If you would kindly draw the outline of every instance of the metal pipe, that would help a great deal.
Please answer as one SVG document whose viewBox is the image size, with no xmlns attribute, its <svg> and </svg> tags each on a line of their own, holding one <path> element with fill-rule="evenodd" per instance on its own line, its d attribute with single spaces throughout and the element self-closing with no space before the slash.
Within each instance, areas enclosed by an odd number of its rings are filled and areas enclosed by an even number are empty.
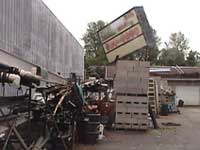
<svg viewBox="0 0 200 150">
<path fill-rule="evenodd" d="M 12 74 L 4 72 L 0 72 L 0 82 L 4 83 L 2 84 L 7 83 L 12 83 L 16 85 L 20 85 L 20 83 L 21 79 L 19 75 Z"/>
<path fill-rule="evenodd" d="M 0 63 L 0 70 L 9 70 L 10 68 L 11 67 L 2 63 Z"/>
<path fill-rule="evenodd" d="M 15 78 L 17 77 L 13 75 L 17 75 L 21 77 L 21 82 L 23 85 L 30 86 L 30 83 L 35 83 L 36 85 L 40 85 L 40 81 L 41 77 L 37 75 L 30 73 L 32 72 L 27 71 L 14 67 L 5 65 L 1 63 L 0 64 L 0 71 L 1 69 L 3 73 L 3 71 L 5 72 L 1 75 L 6 75 L 11 76 L 10 78 Z M 14 79 L 10 79 L 12 80 Z"/>
</svg>

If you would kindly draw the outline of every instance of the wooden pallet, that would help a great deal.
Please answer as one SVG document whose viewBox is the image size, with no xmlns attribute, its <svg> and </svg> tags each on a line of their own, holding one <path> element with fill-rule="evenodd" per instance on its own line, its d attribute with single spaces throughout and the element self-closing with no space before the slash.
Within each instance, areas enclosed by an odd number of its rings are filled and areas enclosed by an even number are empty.
<svg viewBox="0 0 200 150">
<path fill-rule="evenodd" d="M 137 107 L 135 108 L 140 107 L 147 107 L 148 105 L 148 97 L 144 97 L 128 96 L 117 96 L 116 103 L 116 105 L 123 107 Z"/>
<path fill-rule="evenodd" d="M 139 120 L 139 121 L 131 123 L 116 122 L 115 124 L 115 128 L 119 130 L 147 130 L 149 127 L 149 120 Z"/>
<path fill-rule="evenodd" d="M 116 122 L 131 123 L 138 123 L 140 121 L 146 121 L 148 118 L 148 112 L 116 112 L 116 116 L 115 120 Z"/>
<path fill-rule="evenodd" d="M 135 97 L 133 96 L 138 97 L 147 97 L 148 96 L 147 93 L 133 93 L 123 92 L 119 91 L 121 92 L 116 92 L 116 95 L 119 96 L 128 96 L 132 97 L 130 96 Z"/>
</svg>

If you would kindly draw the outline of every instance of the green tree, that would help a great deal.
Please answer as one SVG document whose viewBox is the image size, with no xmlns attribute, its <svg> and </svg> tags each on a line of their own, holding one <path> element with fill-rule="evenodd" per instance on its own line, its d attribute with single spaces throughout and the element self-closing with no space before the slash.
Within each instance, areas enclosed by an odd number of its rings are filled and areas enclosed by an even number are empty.
<svg viewBox="0 0 200 150">
<path fill-rule="evenodd" d="M 177 33 L 173 33 L 170 35 L 170 39 L 168 45 L 170 48 L 175 48 L 180 51 L 185 52 L 188 50 L 189 50 L 190 46 L 189 48 L 189 42 L 188 40 L 183 33 L 179 32 Z"/>
<path fill-rule="evenodd" d="M 194 51 L 190 50 L 190 52 L 188 54 L 186 62 L 187 66 L 195 66 L 199 63 L 200 55 L 197 51 Z"/>
<path fill-rule="evenodd" d="M 157 34 L 156 30 L 152 28 L 151 29 L 153 37 L 154 44 L 153 44 L 147 48 L 141 49 L 134 52 L 125 57 L 125 59 L 132 60 L 139 60 L 143 61 L 145 60 L 150 61 L 150 63 L 154 65 L 158 63 L 158 54 L 160 53 L 159 48 L 159 47 L 161 44 L 161 39 Z"/>
<path fill-rule="evenodd" d="M 176 65 L 180 65 L 182 66 L 187 65 L 185 61 L 186 59 L 187 52 L 189 49 L 189 44 L 188 40 L 183 33 L 179 32 L 177 33 L 173 33 L 170 35 L 169 42 L 167 43 L 165 43 L 165 47 L 161 52 L 159 57 L 159 61 L 160 65 L 165 65 L 169 66 Z"/>
<path fill-rule="evenodd" d="M 106 23 L 100 20 L 96 22 L 92 22 L 88 23 L 88 26 L 86 32 L 83 36 L 82 40 L 84 41 L 85 57 L 85 62 L 87 66 L 92 65 L 106 65 L 108 62 L 102 46 L 99 38 L 97 34 L 97 31 L 102 28 L 105 24 Z"/>
<path fill-rule="evenodd" d="M 100 20 L 96 22 L 90 22 L 87 27 L 86 32 L 83 36 L 82 40 L 84 41 L 85 57 L 85 62 L 86 78 L 91 77 L 89 76 L 94 76 L 98 78 L 99 78 L 103 76 L 102 73 L 105 71 L 98 71 L 101 70 L 97 67 L 96 69 L 91 69 L 90 65 L 91 66 L 97 66 L 104 65 L 108 64 L 108 62 L 103 48 L 97 33 L 98 29 L 99 30 L 103 27 L 105 26 L 105 22 Z"/>
<path fill-rule="evenodd" d="M 159 58 L 159 61 L 160 65 L 169 66 L 176 66 L 174 65 L 184 66 L 185 64 L 185 62 L 184 53 L 180 51 L 175 48 L 169 48 L 167 49 L 165 48 L 161 50 L 161 54 Z"/>
<path fill-rule="evenodd" d="M 151 62 L 149 63 L 156 65 L 154 64 L 158 64 L 158 56 L 160 52 L 159 49 L 160 44 L 161 46 L 161 39 L 157 34 L 156 30 L 154 29 L 152 29 L 153 36 L 155 43 L 155 45 L 152 45 L 154 46 L 149 49 L 148 60 L 149 61 Z"/>
</svg>

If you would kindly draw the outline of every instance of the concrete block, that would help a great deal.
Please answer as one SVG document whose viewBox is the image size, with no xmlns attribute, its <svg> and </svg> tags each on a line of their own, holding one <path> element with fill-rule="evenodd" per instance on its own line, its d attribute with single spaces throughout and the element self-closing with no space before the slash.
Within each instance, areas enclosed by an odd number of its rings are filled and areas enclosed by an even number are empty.
<svg viewBox="0 0 200 150">
<path fill-rule="evenodd" d="M 132 116 L 130 112 L 116 112 L 116 118 L 122 118 L 131 119 L 131 115 Z"/>
<path fill-rule="evenodd" d="M 148 108 L 140 108 L 132 107 L 131 109 L 131 107 L 127 109 L 128 112 L 135 113 L 148 113 Z"/>
<path fill-rule="evenodd" d="M 118 129 L 132 129 L 132 124 L 131 123 L 127 123 L 117 122 L 115 124 L 115 128 Z"/>
<path fill-rule="evenodd" d="M 148 113 L 148 109 L 144 107 L 140 107 L 142 108 L 135 108 L 133 112 L 146 113 Z"/>
<path fill-rule="evenodd" d="M 127 71 L 125 70 L 117 70 L 115 78 L 116 80 L 119 79 L 127 79 Z"/>
<path fill-rule="evenodd" d="M 138 123 L 140 127 L 142 126 L 146 127 L 144 126 L 149 126 L 149 120 L 147 119 L 138 119 Z"/>
<path fill-rule="evenodd" d="M 124 128 L 127 129 L 131 129 L 132 127 L 132 123 L 124 123 Z"/>
<path fill-rule="evenodd" d="M 124 127 L 125 127 L 123 122 L 116 122 L 115 124 L 115 128 L 118 129 L 124 129 Z"/>
<path fill-rule="evenodd" d="M 136 130 L 140 128 L 138 124 L 139 123 L 133 123 L 131 126 L 131 128 Z"/>
<path fill-rule="evenodd" d="M 139 68 L 139 63 L 141 62 L 137 61 L 134 61 L 130 60 L 132 61 L 128 60 L 120 60 L 119 62 L 118 60 L 116 67 L 117 65 L 117 70 L 125 70 L 134 72 L 138 70 L 136 69 Z"/>
<path fill-rule="evenodd" d="M 148 98 L 146 97 L 134 97 L 139 99 L 132 99 L 120 100 L 118 96 L 117 97 L 116 106 L 116 110 L 118 111 L 122 111 L 122 112 L 126 111 L 130 112 L 130 110 L 135 112 L 136 111 L 139 109 L 137 108 L 142 109 L 147 109 L 148 111 Z"/>
<path fill-rule="evenodd" d="M 117 93 L 119 92 L 122 93 L 127 93 L 127 84 L 126 80 L 115 80 L 114 83 L 114 88 Z"/>
<path fill-rule="evenodd" d="M 116 104 L 116 112 L 127 112 L 128 110 L 126 106 Z"/>
</svg>

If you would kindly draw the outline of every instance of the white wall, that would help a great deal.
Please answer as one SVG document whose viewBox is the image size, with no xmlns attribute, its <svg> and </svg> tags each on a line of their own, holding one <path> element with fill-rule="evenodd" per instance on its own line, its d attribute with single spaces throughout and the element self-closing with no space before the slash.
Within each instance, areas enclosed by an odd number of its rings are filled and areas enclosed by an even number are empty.
<svg viewBox="0 0 200 150">
<path fill-rule="evenodd" d="M 176 95 L 181 99 L 184 101 L 184 105 L 200 105 L 200 90 L 199 86 L 188 86 L 184 85 L 186 86 L 176 86 L 175 91 L 176 89 Z"/>
</svg>

